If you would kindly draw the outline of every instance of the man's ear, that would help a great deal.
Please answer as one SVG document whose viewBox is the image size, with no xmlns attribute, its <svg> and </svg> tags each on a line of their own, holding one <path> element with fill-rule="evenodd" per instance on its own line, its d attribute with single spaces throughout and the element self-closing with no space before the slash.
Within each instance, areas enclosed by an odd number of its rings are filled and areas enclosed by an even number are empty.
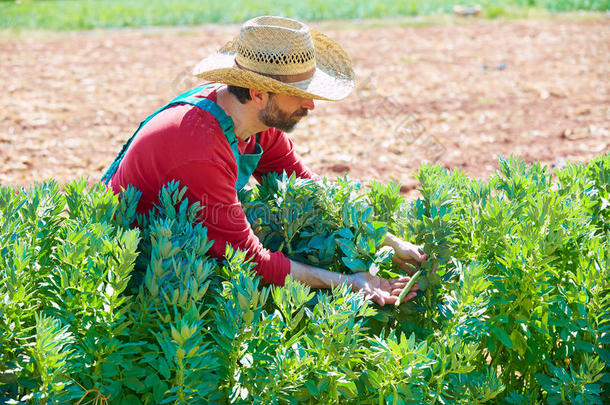
<svg viewBox="0 0 610 405">
<path fill-rule="evenodd" d="M 268 100 L 269 95 L 268 92 L 260 90 L 252 89 L 250 89 L 250 95 L 252 102 L 253 102 L 261 109 L 265 107 Z"/>
</svg>

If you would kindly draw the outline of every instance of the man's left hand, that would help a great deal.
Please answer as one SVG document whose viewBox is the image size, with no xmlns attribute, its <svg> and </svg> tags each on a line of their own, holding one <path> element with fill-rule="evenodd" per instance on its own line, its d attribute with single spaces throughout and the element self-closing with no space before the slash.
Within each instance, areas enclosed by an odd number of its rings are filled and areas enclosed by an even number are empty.
<svg viewBox="0 0 610 405">
<path fill-rule="evenodd" d="M 398 267 L 410 274 L 414 274 L 413 266 L 417 267 L 419 264 L 428 259 L 428 255 L 424 253 L 423 249 L 419 246 L 403 240 L 389 233 L 388 233 L 384 242 L 384 245 L 393 248 L 395 252 L 392 260 Z"/>
</svg>

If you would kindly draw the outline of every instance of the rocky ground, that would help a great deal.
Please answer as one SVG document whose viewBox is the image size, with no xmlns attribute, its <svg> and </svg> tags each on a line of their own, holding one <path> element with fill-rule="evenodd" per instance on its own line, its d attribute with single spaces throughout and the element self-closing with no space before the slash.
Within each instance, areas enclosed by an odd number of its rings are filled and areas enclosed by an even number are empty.
<svg viewBox="0 0 610 405">
<path fill-rule="evenodd" d="M 556 19 L 492 22 L 487 21 L 419 27 L 392 25 L 373 27 L 356 24 L 327 24 L 317 27 L 344 46 L 353 61 L 358 80 L 357 89 L 349 98 L 339 103 L 318 102 L 315 109 L 291 135 L 302 158 L 318 174 L 334 176 L 346 173 L 361 180 L 401 181 L 404 192 L 412 194 L 418 185 L 412 176 L 423 161 L 437 162 L 449 168 L 457 168 L 483 179 L 496 169 L 498 156 L 519 155 L 527 161 L 540 161 L 553 166 L 564 166 L 566 161 L 584 161 L 610 150 L 610 25 L 605 17 L 583 21 Z M 120 30 L 62 34 L 25 34 L 0 38 L 0 86 L 0 185 L 23 186 L 52 177 L 63 183 L 85 175 L 94 183 L 142 119 L 182 91 L 199 84 L 189 73 L 195 64 L 237 33 L 238 26 L 208 26 L 191 28 Z"/>
</svg>

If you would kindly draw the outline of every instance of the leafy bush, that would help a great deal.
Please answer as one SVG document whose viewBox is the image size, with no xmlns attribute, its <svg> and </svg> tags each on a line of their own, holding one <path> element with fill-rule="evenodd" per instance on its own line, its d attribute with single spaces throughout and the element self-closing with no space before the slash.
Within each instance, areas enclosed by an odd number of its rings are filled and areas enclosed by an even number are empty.
<svg viewBox="0 0 610 405">
<path fill-rule="evenodd" d="M 84 180 L 67 185 L 62 192 L 52 180 L 21 191 L 0 187 L 0 401 L 16 403 L 332 403 L 459 404 L 474 403 L 523 404 L 545 403 L 602 404 L 610 391 L 610 227 L 610 154 L 583 165 L 571 165 L 552 176 L 545 167 L 513 159 L 500 161 L 499 171 L 487 183 L 428 164 L 420 168 L 421 199 L 404 202 L 397 185 L 373 183 L 367 188 L 346 178 L 318 183 L 286 176 L 268 176 L 260 186 L 241 195 L 245 211 L 263 243 L 293 258 L 343 272 L 368 271 L 394 278 L 400 272 L 391 264 L 391 250 L 378 251 L 386 230 L 421 244 L 431 258 L 423 267 L 420 296 L 395 308 L 380 308 L 342 286 L 330 291 L 315 291 L 288 278 L 284 288 L 261 285 L 244 253 L 228 249 L 222 263 L 206 255 L 211 243 L 197 218 L 201 207 L 184 199 L 185 190 L 175 181 L 160 191 L 160 204 L 146 216 L 135 214 L 139 193 L 130 187 L 118 198 L 99 184 L 88 190 Z"/>
</svg>

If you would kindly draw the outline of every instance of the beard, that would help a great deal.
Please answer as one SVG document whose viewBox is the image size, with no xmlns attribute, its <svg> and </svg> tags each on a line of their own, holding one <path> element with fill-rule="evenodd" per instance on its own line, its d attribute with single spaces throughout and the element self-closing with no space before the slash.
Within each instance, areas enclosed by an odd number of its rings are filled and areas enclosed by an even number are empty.
<svg viewBox="0 0 610 405">
<path fill-rule="evenodd" d="M 263 124 L 269 127 L 273 127 L 284 132 L 291 132 L 295 127 L 298 122 L 298 118 L 306 116 L 309 110 L 303 108 L 299 109 L 293 113 L 289 114 L 281 110 L 275 102 L 273 97 L 271 95 L 265 108 L 259 111 L 258 118 Z"/>
</svg>

